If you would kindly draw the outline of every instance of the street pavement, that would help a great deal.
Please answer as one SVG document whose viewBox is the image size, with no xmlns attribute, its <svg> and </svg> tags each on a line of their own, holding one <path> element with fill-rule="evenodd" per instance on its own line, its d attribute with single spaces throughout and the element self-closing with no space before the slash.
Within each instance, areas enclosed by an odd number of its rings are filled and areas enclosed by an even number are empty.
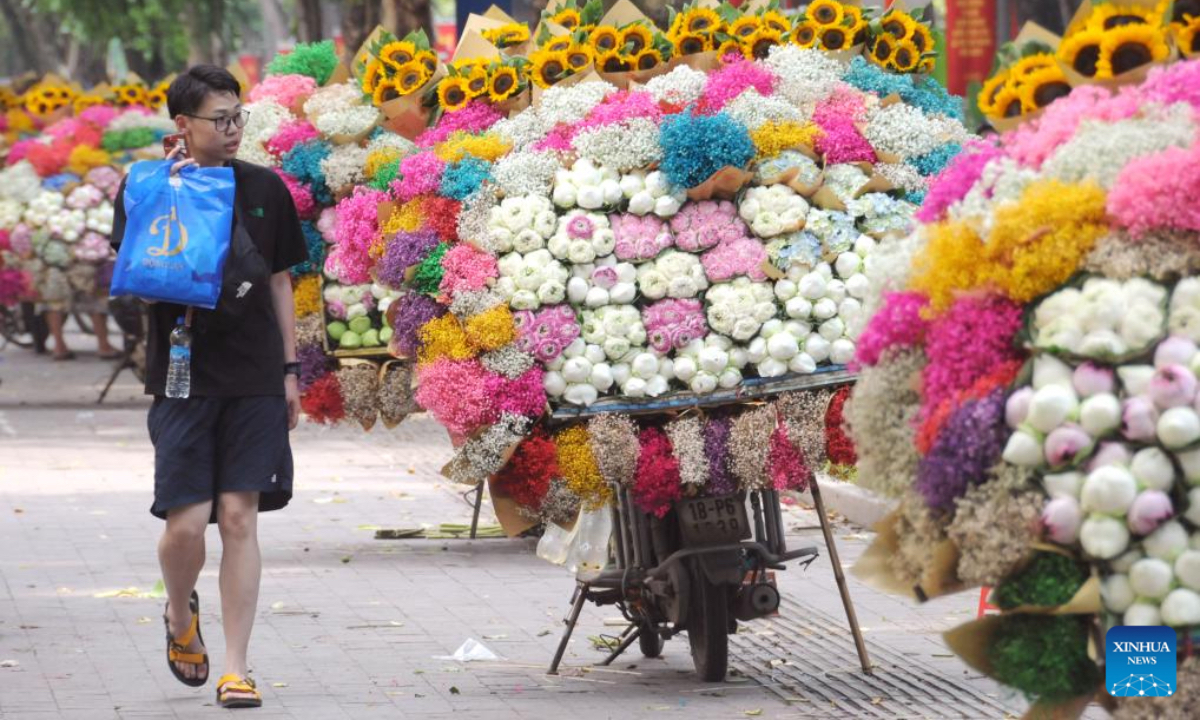
<svg viewBox="0 0 1200 720">
<path fill-rule="evenodd" d="M 428 417 L 415 416 L 394 430 L 330 428 L 304 423 L 293 435 L 297 474 L 293 504 L 259 520 L 265 568 L 258 617 L 251 645 L 252 670 L 265 699 L 251 717 L 332 719 L 405 718 L 745 718 L 864 717 L 870 705 L 893 717 L 1017 718 L 1026 704 L 953 658 L 939 633 L 974 617 L 979 594 L 968 592 L 917 606 L 850 581 L 850 589 L 878 675 L 895 681 L 867 703 L 830 699 L 830 693 L 871 690 L 860 673 L 815 513 L 798 502 L 784 508 L 790 546 L 821 544 L 822 556 L 807 569 L 778 573 L 786 603 L 782 617 L 745 624 L 731 649 L 736 670 L 725 684 L 701 684 L 692 672 L 685 635 L 669 641 L 662 658 L 646 659 L 632 651 L 607 669 L 591 667 L 605 656 L 589 638 L 621 632 L 614 608 L 586 607 L 559 676 L 544 674 L 561 632 L 574 581 L 566 572 L 535 557 L 535 540 L 375 540 L 374 530 L 470 522 L 471 507 L 439 471 L 452 452 L 444 432 Z M 80 359 L 63 364 L 11 347 L 0 354 L 0 719 L 206 718 L 218 715 L 212 685 L 194 690 L 176 682 L 165 667 L 156 544 L 162 523 L 151 516 L 152 454 L 145 427 L 147 403 L 131 373 L 122 374 L 105 404 L 94 404 L 111 368 L 87 351 L 90 337 L 72 335 Z M 216 678 L 223 649 L 216 582 L 221 544 L 214 528 L 208 535 L 208 561 L 199 581 L 204 630 Z M 838 548 L 847 569 L 870 542 L 871 533 L 835 519 Z M 802 657 L 809 665 L 827 663 L 828 692 L 787 682 Z M 449 658 L 469 638 L 482 643 L 498 657 L 494 661 L 461 663 Z M 486 502 L 482 522 L 494 523 Z"/>
</svg>

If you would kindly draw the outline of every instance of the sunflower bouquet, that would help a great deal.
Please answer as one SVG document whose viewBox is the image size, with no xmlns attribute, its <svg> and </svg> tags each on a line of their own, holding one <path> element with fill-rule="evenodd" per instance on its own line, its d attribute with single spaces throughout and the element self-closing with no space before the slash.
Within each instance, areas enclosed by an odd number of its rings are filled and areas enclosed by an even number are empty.
<svg viewBox="0 0 1200 720">
<path fill-rule="evenodd" d="M 530 62 L 524 58 L 497 57 L 491 58 L 476 57 L 452 62 L 447 68 L 447 75 L 439 81 L 436 92 L 438 104 L 444 112 L 453 112 L 463 109 L 474 99 L 483 98 L 494 104 L 503 103 L 517 96 L 528 88 L 529 82 L 526 67 Z"/>
<path fill-rule="evenodd" d="M 354 73 L 359 80 L 363 93 L 381 108 L 390 101 L 415 94 L 426 86 L 438 71 L 439 62 L 423 29 L 410 33 L 401 40 L 380 27 L 367 41 L 355 60 Z"/>
<path fill-rule="evenodd" d="M 1124 0 L 1123 2 L 1083 4 L 1069 26 L 1056 56 L 1074 85 L 1118 79 L 1140 80 L 1146 69 L 1169 60 L 1173 52 L 1171 18 L 1166 15 L 1167 4 L 1156 0 Z"/>
<path fill-rule="evenodd" d="M 148 91 L 146 85 L 139 80 L 130 79 L 126 83 L 113 86 L 111 90 L 115 105 L 122 108 L 137 106 L 148 107 Z"/>
<path fill-rule="evenodd" d="M 769 54 L 770 48 L 783 44 L 792 28 L 792 23 L 779 9 L 778 0 L 773 1 L 754 12 L 745 12 L 725 2 L 717 9 L 725 24 L 724 30 L 718 34 L 718 44 L 716 48 L 719 56 L 723 59 L 733 55 L 739 55 L 747 59 L 765 59 Z"/>
<path fill-rule="evenodd" d="M 804 48 L 816 48 L 828 51 L 845 51 L 864 45 L 867 39 L 869 19 L 867 12 L 857 5 L 830 0 L 815 0 L 795 18 L 788 38 L 790 42 Z"/>
<path fill-rule="evenodd" d="M 936 62 L 936 51 L 934 38 L 926 15 L 919 19 L 901 7 L 895 6 L 881 17 L 870 22 L 867 27 L 867 42 L 869 46 L 869 59 L 876 64 L 889 70 L 901 73 L 927 73 L 932 71 Z"/>
<path fill-rule="evenodd" d="M 545 24 L 541 24 L 537 40 L 537 49 L 530 53 L 525 71 L 528 81 L 539 88 L 546 89 L 571 76 L 584 72 L 593 65 L 597 54 L 588 41 L 590 31 L 578 28 L 571 32 L 556 34 Z"/>
<path fill-rule="evenodd" d="M 483 37 L 500 49 L 517 47 L 529 41 L 532 36 L 528 26 L 523 23 L 508 23 L 497 27 L 486 29 L 481 32 Z"/>
<path fill-rule="evenodd" d="M 696 0 L 679 11 L 671 10 L 669 17 L 669 29 L 666 37 L 673 44 L 676 57 L 680 57 L 718 50 L 721 45 L 721 38 L 728 34 L 727 25 L 718 10 L 702 5 Z"/>
<path fill-rule="evenodd" d="M 26 110 L 37 118 L 44 118 L 71 105 L 78 92 L 67 84 L 56 80 L 44 80 L 28 90 L 24 95 L 24 101 Z"/>
<path fill-rule="evenodd" d="M 998 52 L 998 69 L 984 84 L 977 97 L 979 110 L 995 125 L 1007 130 L 1006 126 L 1040 111 L 1056 100 L 1070 93 L 1071 87 L 1062 69 L 1055 59 L 1055 54 L 1058 38 L 1029 22 L 1013 43 L 1008 44 Z"/>
<path fill-rule="evenodd" d="M 602 0 L 588 0 L 581 8 L 575 0 L 565 0 L 565 2 L 550 3 L 542 14 L 542 20 L 559 26 L 570 32 L 579 30 L 587 32 L 594 28 L 600 21 L 604 13 Z"/>
</svg>

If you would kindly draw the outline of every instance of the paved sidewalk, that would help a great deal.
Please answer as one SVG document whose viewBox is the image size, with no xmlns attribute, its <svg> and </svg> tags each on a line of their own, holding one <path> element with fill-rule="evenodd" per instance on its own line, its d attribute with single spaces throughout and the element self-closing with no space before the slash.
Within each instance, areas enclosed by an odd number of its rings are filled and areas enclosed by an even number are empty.
<svg viewBox="0 0 1200 720">
<path fill-rule="evenodd" d="M 617 631 L 614 608 L 586 608 L 560 677 L 545 676 L 573 585 L 567 573 L 534 557 L 534 540 L 376 541 L 373 528 L 469 521 L 471 509 L 437 472 L 451 453 L 444 433 L 429 418 L 416 417 L 392 431 L 368 432 L 303 425 L 293 436 L 298 473 L 292 506 L 261 518 L 265 575 L 250 656 L 266 705 L 252 717 L 307 718 L 626 718 L 853 717 L 803 690 L 780 694 L 770 673 L 794 655 L 821 652 L 790 620 L 844 619 L 826 554 L 807 570 L 780 573 L 781 591 L 801 608 L 793 618 L 750 623 L 744 631 L 773 641 L 776 654 L 761 673 L 710 686 L 695 680 L 684 636 L 668 643 L 663 659 L 646 660 L 631 652 L 607 671 L 585 669 L 602 657 L 587 637 Z M 108 374 L 94 357 L 58 364 L 12 349 L 0 358 L 0 719 L 201 718 L 215 716 L 213 685 L 195 691 L 175 682 L 165 667 L 160 599 L 113 592 L 133 587 L 145 595 L 160 579 L 154 547 L 162 524 L 148 514 L 153 458 L 145 430 L 145 401 L 128 373 L 114 390 L 112 406 L 86 406 Z M 915 607 L 852 582 L 852 591 L 868 644 L 882 657 L 909 658 L 931 677 L 988 694 L 1018 715 L 1025 704 L 964 667 L 942 646 L 938 633 L 973 617 L 978 596 L 968 593 Z M 222 653 L 217 587 L 220 541 L 214 530 L 209 536 L 208 561 L 199 583 L 206 636 L 218 675 Z M 794 505 L 785 509 L 793 545 L 821 543 L 814 513 Z M 504 659 L 498 662 L 461 664 L 444 658 L 470 637 L 480 641 Z M 870 535 L 843 522 L 838 545 L 847 568 L 870 541 Z M 1004 713 L 947 698 L 948 717 L 1004 717 Z M 830 667 L 831 678 L 854 667 Z"/>
</svg>

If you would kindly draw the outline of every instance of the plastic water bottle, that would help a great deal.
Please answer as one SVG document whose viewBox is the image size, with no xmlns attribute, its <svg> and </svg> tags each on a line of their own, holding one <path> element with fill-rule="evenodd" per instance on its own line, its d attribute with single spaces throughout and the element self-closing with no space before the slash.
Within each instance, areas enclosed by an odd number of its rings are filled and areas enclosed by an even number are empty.
<svg viewBox="0 0 1200 720">
<path fill-rule="evenodd" d="M 537 546 L 537 554 L 539 558 L 556 565 L 563 565 L 566 561 L 571 543 L 578 524 L 570 531 L 553 522 L 547 522 L 543 535 Z"/>
<path fill-rule="evenodd" d="M 192 335 L 182 316 L 170 334 L 169 342 L 170 346 L 168 367 L 165 392 L 167 398 L 186 399 L 190 394 L 190 367 Z"/>
<path fill-rule="evenodd" d="M 613 531 L 611 509 L 606 506 L 592 510 L 583 510 L 576 524 L 566 563 L 568 570 L 575 573 L 579 580 L 587 581 L 595 579 L 608 564 L 609 545 Z"/>
</svg>

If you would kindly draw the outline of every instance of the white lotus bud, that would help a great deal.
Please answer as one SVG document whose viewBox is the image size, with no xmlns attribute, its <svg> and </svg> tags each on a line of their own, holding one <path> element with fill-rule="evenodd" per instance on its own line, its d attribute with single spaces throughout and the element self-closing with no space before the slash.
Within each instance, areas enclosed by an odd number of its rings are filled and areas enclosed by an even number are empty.
<svg viewBox="0 0 1200 720">
<path fill-rule="evenodd" d="M 848 278 L 858 272 L 862 264 L 862 259 L 857 253 L 851 252 L 843 252 L 837 257 L 834 267 L 839 277 Z"/>
<path fill-rule="evenodd" d="M 1156 626 L 1162 624 L 1158 605 L 1141 602 L 1137 602 L 1130 606 L 1128 610 L 1124 613 L 1123 625 L 1130 626 Z"/>
<path fill-rule="evenodd" d="M 697 373 L 690 383 L 690 387 L 694 392 L 704 394 L 714 392 L 718 385 L 718 377 L 710 373 L 701 371 Z"/>
<path fill-rule="evenodd" d="M 622 386 L 623 393 L 628 396 L 635 398 L 644 397 L 646 394 L 647 381 L 638 377 L 630 377 Z"/>
<path fill-rule="evenodd" d="M 1104 579 L 1101 584 L 1101 598 L 1105 609 L 1112 613 L 1123 614 L 1130 608 L 1136 599 L 1136 595 L 1126 574 L 1114 574 Z"/>
<path fill-rule="evenodd" d="M 642 191 L 633 195 L 629 201 L 629 212 L 636 215 L 644 215 L 651 212 L 655 209 L 655 200 L 649 192 Z"/>
<path fill-rule="evenodd" d="M 737 368 L 730 367 L 723 370 L 718 379 L 718 384 L 721 389 L 732 389 L 741 384 L 743 377 L 741 372 Z"/>
<path fill-rule="evenodd" d="M 1179 462 L 1181 468 L 1185 479 L 1190 484 L 1200 484 L 1200 449 L 1191 451 L 1175 453 L 1176 458 Z"/>
<path fill-rule="evenodd" d="M 795 297 L 786 301 L 785 308 L 785 312 L 789 318 L 800 319 L 807 319 L 811 317 L 814 308 L 812 303 L 808 300 L 802 297 Z"/>
<path fill-rule="evenodd" d="M 1052 497 L 1072 497 L 1078 499 L 1085 476 L 1079 472 L 1067 472 L 1047 475 L 1043 478 L 1043 484 L 1047 493 Z"/>
<path fill-rule="evenodd" d="M 819 334 L 831 343 L 845 335 L 845 322 L 840 318 L 835 316 L 827 320 L 820 325 L 818 329 Z"/>
<path fill-rule="evenodd" d="M 1134 563 L 1129 574 L 1130 584 L 1138 597 L 1153 599 L 1161 599 L 1170 591 L 1173 578 L 1172 568 L 1167 562 L 1157 558 L 1144 558 Z"/>
<path fill-rule="evenodd" d="M 797 355 L 800 351 L 799 345 L 796 338 L 785 332 L 780 332 L 770 337 L 767 344 L 768 353 L 770 357 L 776 360 L 785 362 Z"/>
<path fill-rule="evenodd" d="M 1100 515 L 1095 515 L 1085 520 L 1080 531 L 1080 542 L 1085 552 L 1092 557 L 1099 559 L 1110 559 L 1119 555 L 1128 547 L 1129 539 L 1129 533 L 1124 523 L 1117 519 Z"/>
<path fill-rule="evenodd" d="M 853 360 L 856 349 L 854 342 L 845 338 L 841 338 L 834 341 L 831 346 L 830 357 L 830 362 L 837 365 L 844 365 L 848 364 Z"/>
<path fill-rule="evenodd" d="M 698 364 L 700 369 L 710 374 L 717 375 L 728 365 L 728 353 L 716 347 L 706 347 L 700 353 L 698 359 Z"/>
<path fill-rule="evenodd" d="M 631 369 L 628 363 L 622 362 L 611 365 L 611 369 L 614 382 L 620 386 L 624 386 L 632 377 Z"/>
<path fill-rule="evenodd" d="M 576 305 L 583 304 L 588 294 L 589 287 L 587 281 L 580 277 L 572 277 L 567 284 L 567 297 L 569 302 Z"/>
<path fill-rule="evenodd" d="M 1122 417 L 1122 408 L 1119 400 L 1112 394 L 1098 394 L 1086 399 L 1079 408 L 1080 425 L 1092 436 L 1098 438 L 1105 437 L 1120 428 Z"/>
<path fill-rule="evenodd" d="M 1143 548 L 1148 556 L 1172 562 L 1183 552 L 1188 548 L 1188 533 L 1178 521 L 1169 521 L 1161 526 L 1142 541 Z"/>
<path fill-rule="evenodd" d="M 862 299 L 866 297 L 870 290 L 871 283 L 866 275 L 859 273 L 848 278 L 845 283 L 847 291 L 851 297 Z"/>
<path fill-rule="evenodd" d="M 622 176 L 619 184 L 625 198 L 631 198 L 636 194 L 645 190 L 645 185 L 643 177 L 637 174 L 630 174 Z"/>
<path fill-rule="evenodd" d="M 813 307 L 813 316 L 818 320 L 824 321 L 836 316 L 837 312 L 837 303 L 829 298 L 822 298 L 815 303 Z"/>
<path fill-rule="evenodd" d="M 603 192 L 599 186 L 589 185 L 580 188 L 577 194 L 576 201 L 579 207 L 589 210 L 595 210 L 601 208 L 604 204 L 604 196 Z"/>
<path fill-rule="evenodd" d="M 806 338 L 804 344 L 804 351 L 818 363 L 828 359 L 832 348 L 831 343 L 819 334 L 814 334 Z"/>
<path fill-rule="evenodd" d="M 1160 605 L 1160 613 L 1162 622 L 1171 627 L 1192 626 L 1200 623 L 1200 595 L 1190 589 L 1180 588 L 1170 592 Z"/>
<path fill-rule="evenodd" d="M 552 196 L 553 201 L 555 205 L 561 208 L 569 208 L 575 205 L 577 200 L 577 195 L 575 187 L 569 184 L 556 184 Z"/>
<path fill-rule="evenodd" d="M 765 378 L 778 377 L 786 374 L 788 370 L 787 364 L 772 357 L 769 357 L 757 365 L 757 368 L 760 376 Z"/>
<path fill-rule="evenodd" d="M 1159 419 L 1156 430 L 1158 437 L 1165 447 L 1169 449 L 1178 449 L 1189 445 L 1200 439 L 1200 417 L 1192 407 L 1174 407 L 1163 412 Z"/>
<path fill-rule="evenodd" d="M 605 392 L 613 385 L 614 380 L 611 368 L 607 363 L 601 362 L 593 365 L 592 372 L 590 376 L 590 384 L 600 392 Z"/>
<path fill-rule="evenodd" d="M 799 374 L 811 374 L 816 371 L 817 365 L 816 361 L 806 353 L 802 352 L 796 355 L 789 361 L 788 366 L 789 371 Z"/>
<path fill-rule="evenodd" d="M 1073 370 L 1068 365 L 1049 354 L 1041 354 L 1034 358 L 1033 380 L 1032 385 L 1037 390 L 1051 384 L 1060 384 L 1068 386 L 1073 386 Z"/>
<path fill-rule="evenodd" d="M 669 389 L 669 383 L 667 379 L 660 375 L 656 375 L 647 381 L 645 392 L 648 397 L 658 397 L 666 393 Z"/>
<path fill-rule="evenodd" d="M 584 357 L 573 357 L 565 361 L 562 372 L 563 378 L 569 383 L 584 383 L 589 382 L 592 369 L 592 364 Z"/>
<path fill-rule="evenodd" d="M 644 352 L 639 354 L 632 360 L 631 367 L 633 376 L 644 380 L 648 380 L 658 374 L 659 361 L 656 356 L 648 352 Z"/>
<path fill-rule="evenodd" d="M 1137 452 L 1133 457 L 1131 465 L 1131 470 L 1136 480 L 1145 488 L 1165 491 L 1169 491 L 1173 483 L 1175 474 L 1174 467 L 1168 455 L 1158 447 L 1147 447 Z"/>
<path fill-rule="evenodd" d="M 791 280 L 786 278 L 776 281 L 774 288 L 775 296 L 781 301 L 785 303 L 795 297 L 798 291 L 798 287 L 796 283 Z"/>
<path fill-rule="evenodd" d="M 615 180 L 607 179 L 601 183 L 600 188 L 604 203 L 608 205 L 615 205 L 621 201 L 624 196 L 620 183 Z"/>
<path fill-rule="evenodd" d="M 654 203 L 654 211 L 655 215 L 665 218 L 670 217 L 678 213 L 682 205 L 682 201 L 679 197 L 672 195 L 664 195 L 656 199 Z"/>
<path fill-rule="evenodd" d="M 1044 463 L 1044 455 L 1041 443 L 1036 437 L 1023 430 L 1018 430 L 1010 436 L 1001 458 L 1006 462 L 1022 467 L 1033 468 L 1041 467 Z"/>
<path fill-rule="evenodd" d="M 589 406 L 597 400 L 598 396 L 598 391 L 594 386 L 588 383 L 576 384 L 569 385 L 563 397 L 566 402 L 576 405 L 585 406 Z"/>
<path fill-rule="evenodd" d="M 566 392 L 567 384 L 561 373 L 552 370 L 545 373 L 543 377 L 543 385 L 547 394 L 552 397 L 560 397 Z"/>
<path fill-rule="evenodd" d="M 810 300 L 816 300 L 825 297 L 827 284 L 825 277 L 820 272 L 812 272 L 800 279 L 798 285 L 798 289 L 801 296 Z"/>
<path fill-rule="evenodd" d="M 1117 373 L 1127 394 L 1132 396 L 1144 394 L 1148 389 L 1156 369 L 1150 365 L 1127 366 L 1117 367 Z"/>
<path fill-rule="evenodd" d="M 1132 503 L 1137 493 L 1137 485 L 1132 474 L 1123 467 L 1111 465 L 1099 468 L 1090 473 L 1084 482 L 1081 493 L 1081 503 L 1084 510 L 1090 512 L 1123 515 Z"/>
<path fill-rule="evenodd" d="M 1029 413 L 1026 421 L 1035 429 L 1043 433 L 1048 433 L 1054 430 L 1067 421 L 1078 408 L 1078 401 L 1073 388 L 1057 384 L 1045 387 L 1035 392 L 1030 404 Z"/>
<path fill-rule="evenodd" d="M 1183 585 L 1194 590 L 1200 590 L 1200 550 L 1190 549 L 1180 554 L 1176 559 L 1173 566 L 1174 574 Z"/>
</svg>

